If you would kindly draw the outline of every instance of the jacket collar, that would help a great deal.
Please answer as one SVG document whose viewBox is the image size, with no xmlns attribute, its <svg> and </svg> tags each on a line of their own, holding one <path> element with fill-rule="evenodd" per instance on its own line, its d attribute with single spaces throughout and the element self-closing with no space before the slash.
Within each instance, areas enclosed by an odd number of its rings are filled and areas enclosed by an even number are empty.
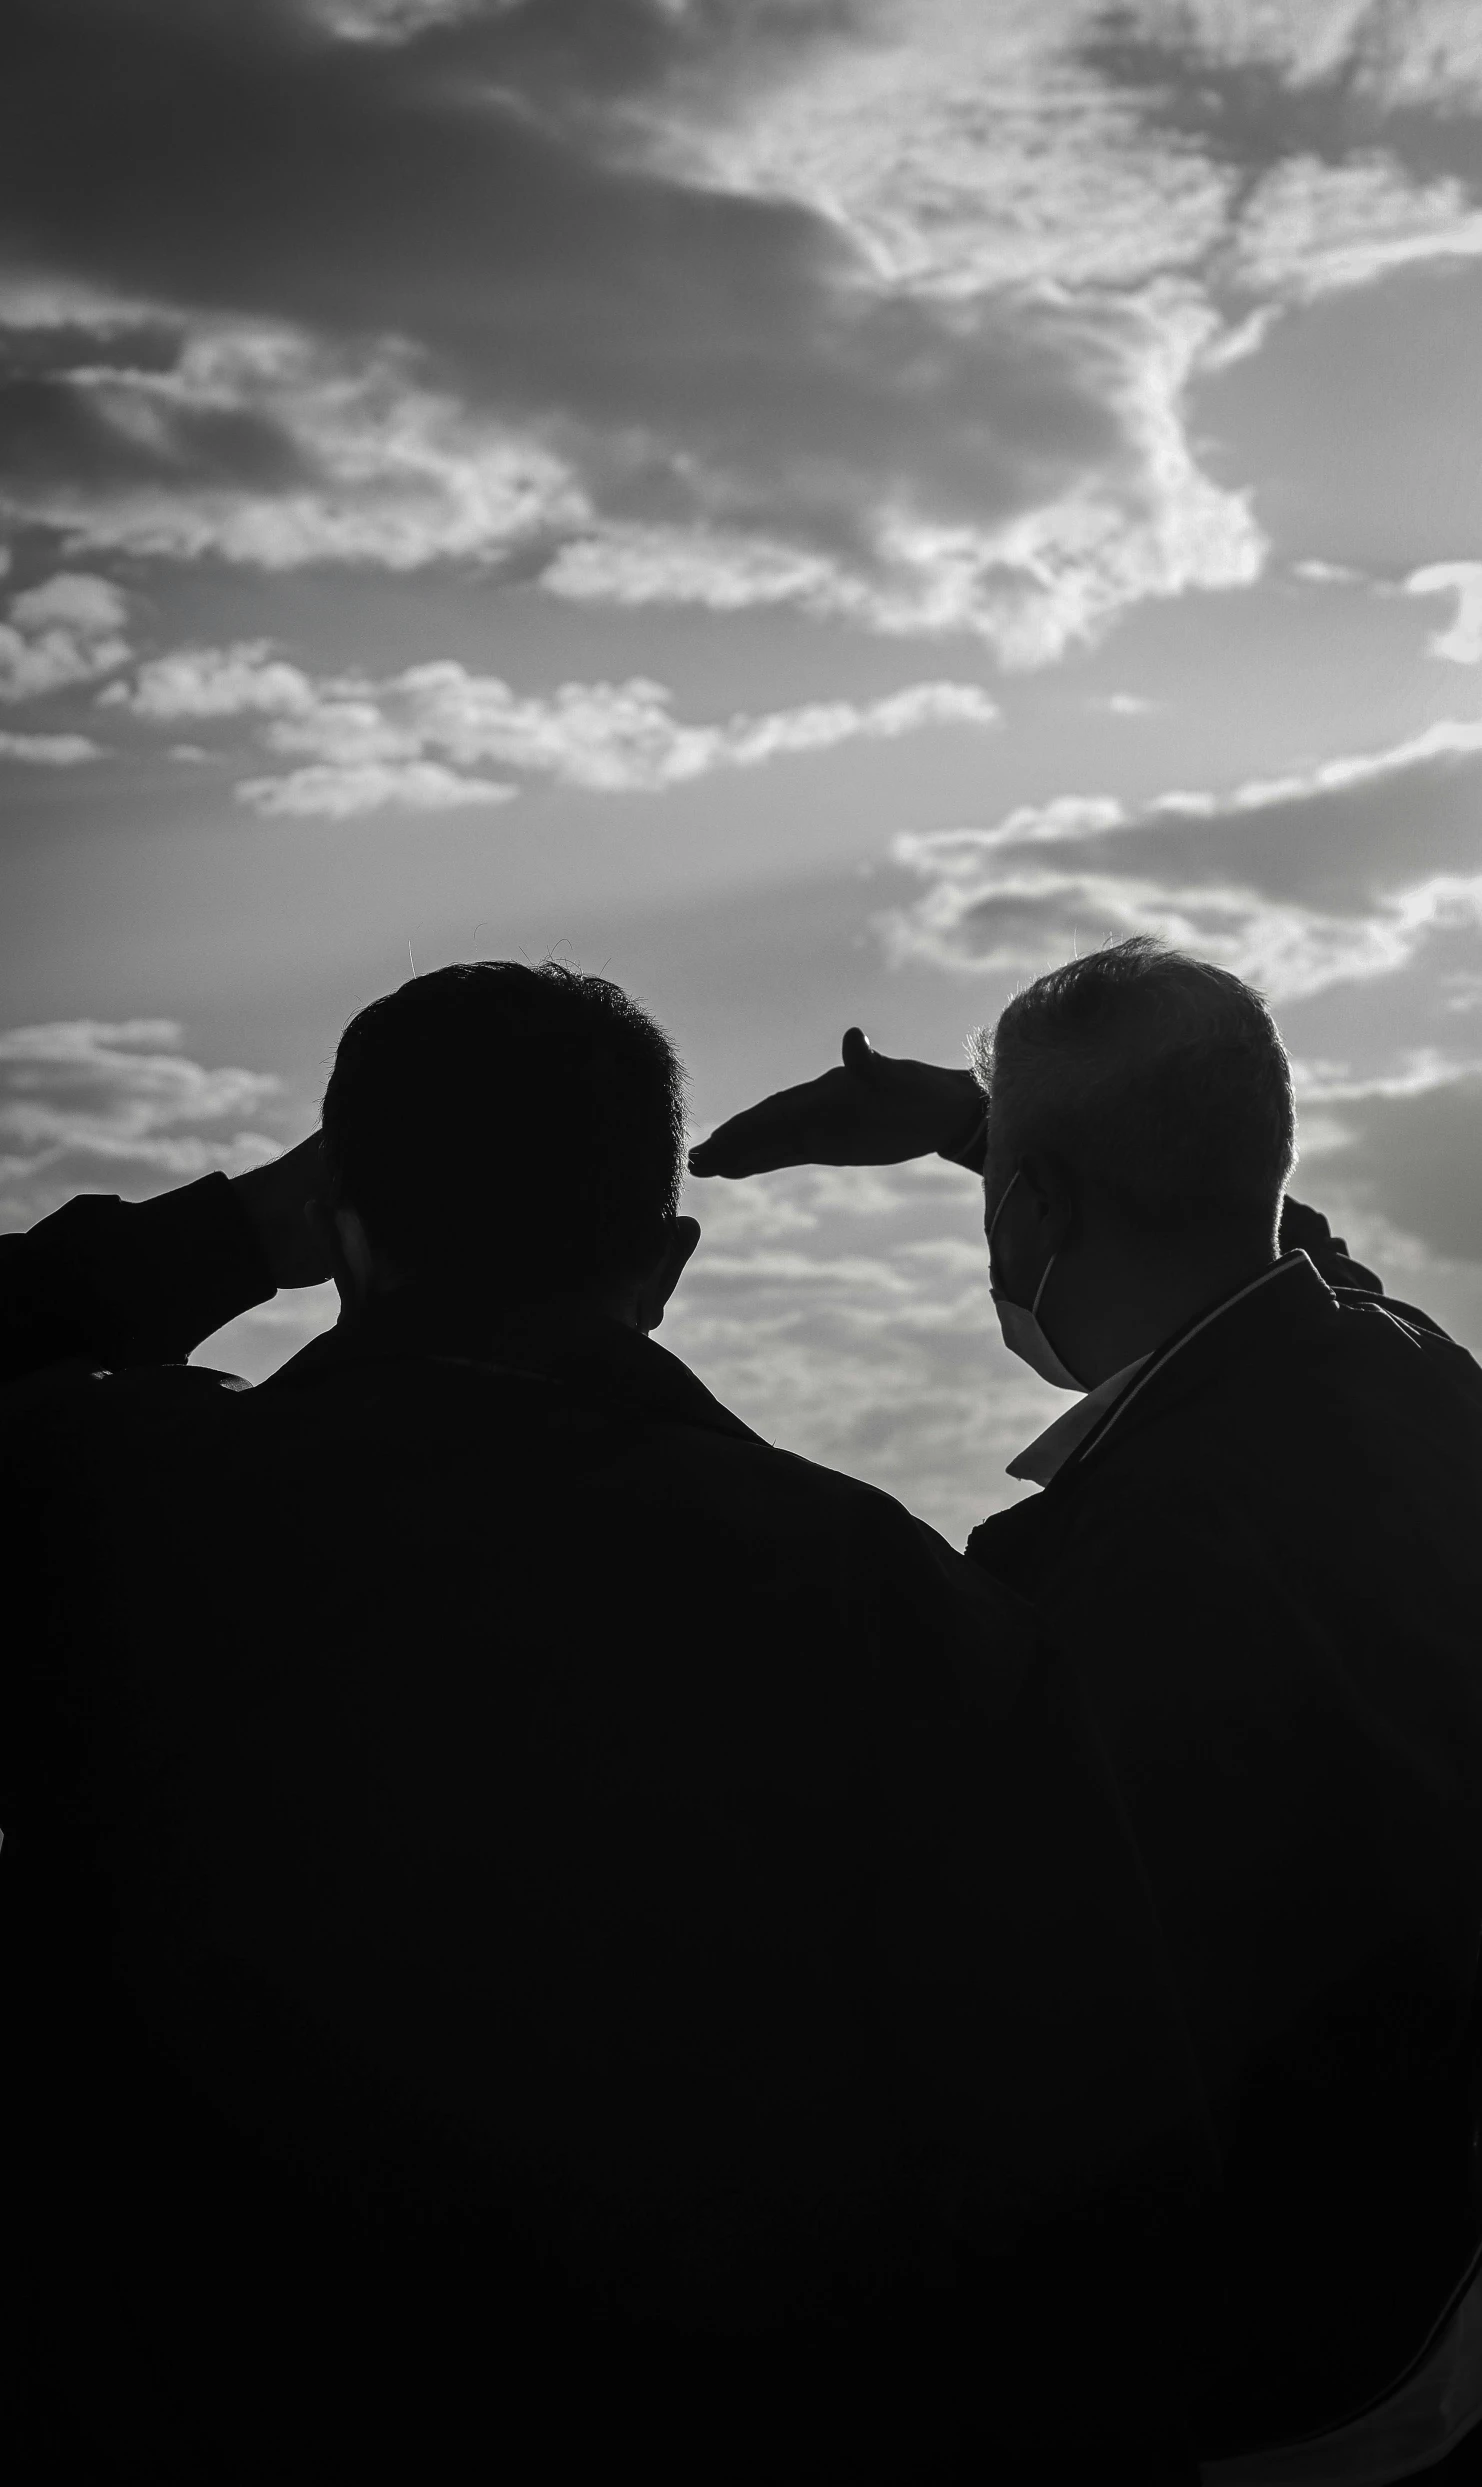
<svg viewBox="0 0 1482 2487">
<path fill-rule="evenodd" d="M 1155 1349 L 1073 1449 L 1046 1488 L 1047 1493 L 1076 1474 L 1110 1442 L 1126 1438 L 1169 1405 L 1200 1390 L 1221 1371 L 1256 1354 L 1270 1355 L 1338 1314 L 1337 1299 L 1304 1251 L 1297 1250 L 1280 1258 L 1248 1284 L 1185 1324 Z"/>
<path fill-rule="evenodd" d="M 342 1321 L 301 1349 L 258 1388 L 275 1391 L 312 1387 L 347 1370 L 368 1365 L 437 1359 L 545 1381 L 584 1397 L 618 1403 L 657 1420 L 698 1426 L 755 1443 L 764 1440 L 721 1404 L 679 1359 L 644 1334 L 594 1310 L 529 1306 L 506 1312 L 431 1288 L 407 1287 L 381 1298 L 358 1320 Z"/>
</svg>

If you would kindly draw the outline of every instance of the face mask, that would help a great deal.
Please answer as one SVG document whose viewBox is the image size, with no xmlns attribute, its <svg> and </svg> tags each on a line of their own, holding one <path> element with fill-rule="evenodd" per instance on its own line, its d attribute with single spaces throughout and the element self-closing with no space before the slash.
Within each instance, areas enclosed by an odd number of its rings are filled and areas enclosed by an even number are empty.
<svg viewBox="0 0 1482 2487">
<path fill-rule="evenodd" d="M 1039 1281 L 1031 1306 L 1027 1308 L 1002 1296 L 995 1287 L 991 1289 L 1005 1346 L 1051 1386 L 1082 1392 L 1086 1387 L 1062 1361 L 1038 1321 L 1037 1308 L 1057 1255 L 1052 1254 Z M 993 1233 L 1018 1176 L 1017 1169 L 1000 1199 L 989 1226 L 990 1278 Z"/>
</svg>

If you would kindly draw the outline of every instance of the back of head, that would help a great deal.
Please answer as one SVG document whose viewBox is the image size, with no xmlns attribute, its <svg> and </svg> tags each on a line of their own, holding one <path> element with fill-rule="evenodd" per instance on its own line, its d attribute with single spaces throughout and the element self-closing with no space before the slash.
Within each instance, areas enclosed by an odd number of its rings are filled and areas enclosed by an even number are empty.
<svg viewBox="0 0 1482 2487">
<path fill-rule="evenodd" d="M 1294 1107 L 1288 1059 L 1263 998 L 1231 973 L 1136 935 L 1045 973 L 1007 1004 L 991 1037 L 980 1029 L 973 1040 L 976 1073 L 989 1099 L 990 1187 L 1000 1191 L 1016 1163 L 1032 1151 L 1053 1152 L 1104 1195 L 1133 1227 L 1169 1237 L 1234 1226 L 1272 1235 L 1294 1156 Z"/>
<path fill-rule="evenodd" d="M 324 1145 L 337 1195 L 357 1212 L 370 1239 L 406 1277 L 489 1287 L 521 1301 L 630 1279 L 652 1266 L 678 1199 L 683 1133 L 683 1071 L 663 1031 L 615 983 L 547 961 L 537 966 L 488 961 L 450 966 L 414 979 L 361 1011 L 344 1030 L 323 1104 Z"/>
</svg>

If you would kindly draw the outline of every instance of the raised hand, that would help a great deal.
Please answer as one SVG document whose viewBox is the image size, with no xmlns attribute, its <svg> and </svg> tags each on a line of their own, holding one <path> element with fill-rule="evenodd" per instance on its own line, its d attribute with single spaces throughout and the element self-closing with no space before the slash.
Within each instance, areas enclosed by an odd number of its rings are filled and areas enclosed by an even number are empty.
<svg viewBox="0 0 1482 2487">
<path fill-rule="evenodd" d="M 279 1288 L 292 1288 L 321 1283 L 332 1275 L 321 1222 L 310 1214 L 325 1201 L 325 1180 L 320 1151 L 320 1133 L 315 1132 L 277 1159 L 232 1179 L 232 1193 L 253 1227 Z"/>
<path fill-rule="evenodd" d="M 738 1178 L 799 1164 L 882 1165 L 965 1147 L 984 1111 L 983 1097 L 970 1072 L 876 1054 L 862 1030 L 854 1026 L 844 1035 L 841 1065 L 815 1079 L 777 1093 L 727 1120 L 689 1155 L 693 1175 Z"/>
</svg>

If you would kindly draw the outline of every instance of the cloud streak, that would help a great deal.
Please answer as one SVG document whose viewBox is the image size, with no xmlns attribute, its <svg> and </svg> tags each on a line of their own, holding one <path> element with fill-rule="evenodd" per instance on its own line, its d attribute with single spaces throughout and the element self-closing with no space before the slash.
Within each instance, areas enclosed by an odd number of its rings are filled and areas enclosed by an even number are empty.
<svg viewBox="0 0 1482 2487">
<path fill-rule="evenodd" d="M 1482 925 L 1482 874 L 1477 867 L 1475 819 L 1482 778 L 1482 724 L 1444 721 L 1390 749 L 1337 757 L 1303 773 L 1247 783 L 1224 795 L 1174 791 L 1136 810 L 1108 797 L 1074 797 L 1015 810 L 996 826 L 901 838 L 894 857 L 930 885 L 920 900 L 881 919 L 881 931 L 893 956 L 917 956 L 957 972 L 1034 972 L 1100 939 L 1147 931 L 1231 967 L 1283 1001 L 1306 998 L 1336 984 L 1390 975 L 1412 963 L 1439 933 Z M 1408 823 L 1403 843 L 1392 832 L 1397 809 Z"/>
<path fill-rule="evenodd" d="M 102 747 L 87 737 L 76 733 L 38 734 L 0 730 L 0 758 L 43 767 L 66 768 L 104 757 Z"/>
<path fill-rule="evenodd" d="M 869 703 L 831 701 L 697 725 L 677 719 L 666 686 L 639 676 L 622 683 L 563 684 L 547 695 L 519 695 L 500 677 L 476 675 L 454 659 L 426 663 L 378 683 L 359 676 L 315 680 L 259 643 L 174 651 L 141 667 L 132 685 L 116 684 L 103 694 L 104 704 L 151 723 L 260 718 L 260 740 L 281 757 L 304 755 L 304 764 L 282 775 L 249 778 L 238 785 L 239 798 L 264 813 L 323 813 L 342 818 L 390 804 L 430 811 L 510 799 L 514 785 L 468 774 L 489 764 L 591 793 L 659 792 L 719 770 L 756 767 L 782 755 L 821 752 L 855 739 L 889 740 L 933 726 L 991 726 L 999 716 L 995 703 L 975 684 L 920 682 Z"/>
<path fill-rule="evenodd" d="M 221 1168 L 231 1173 L 275 1155 L 279 1144 L 253 1126 L 280 1094 L 280 1082 L 272 1075 L 233 1068 L 208 1069 L 183 1053 L 183 1028 L 172 1020 L 139 1020 L 111 1023 L 82 1019 L 0 1029 L 0 1215 L 18 1225 L 28 1224 L 77 1190 L 107 1190 L 135 1196 Z"/>
</svg>

